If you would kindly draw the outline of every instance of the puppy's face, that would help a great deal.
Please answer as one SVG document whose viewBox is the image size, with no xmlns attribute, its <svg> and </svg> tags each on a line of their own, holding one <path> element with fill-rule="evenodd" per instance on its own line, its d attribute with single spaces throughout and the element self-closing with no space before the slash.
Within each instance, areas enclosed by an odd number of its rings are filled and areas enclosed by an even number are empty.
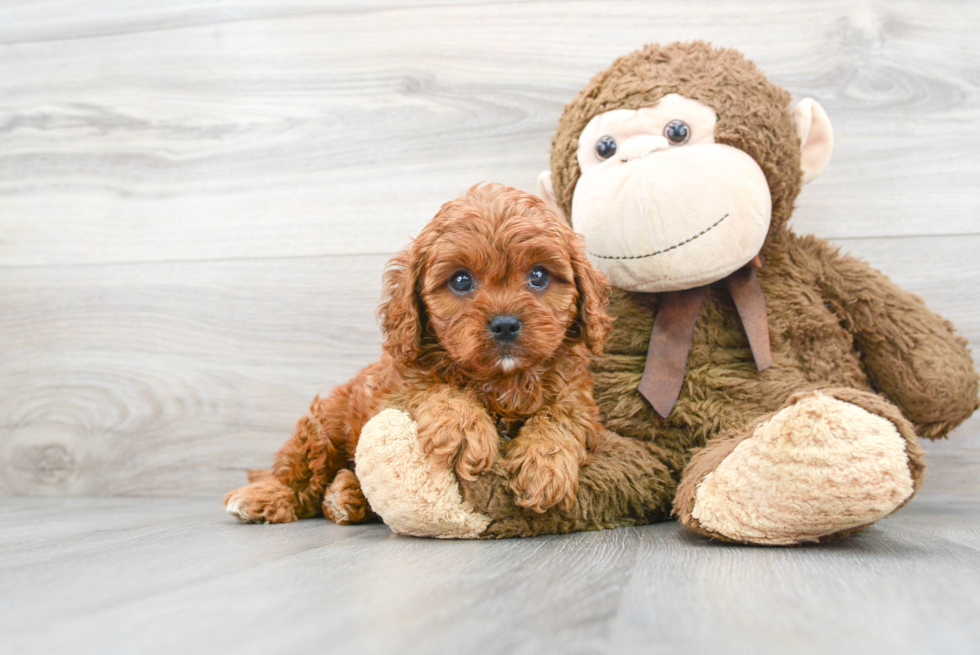
<svg viewBox="0 0 980 655">
<path fill-rule="evenodd" d="M 471 189 L 465 197 L 446 203 L 413 244 L 394 260 L 385 277 L 386 300 L 381 309 L 386 350 L 403 359 L 418 358 L 425 348 L 438 348 L 459 368 L 476 378 L 489 379 L 541 364 L 566 341 L 581 341 L 597 353 L 610 323 L 604 311 L 608 288 L 600 274 L 590 265 L 574 232 L 536 197 L 507 187 L 494 185 Z"/>
<path fill-rule="evenodd" d="M 449 357 L 462 368 L 483 379 L 541 363 L 558 349 L 576 318 L 578 297 L 571 257 L 564 244 L 551 236 L 539 216 L 486 217 L 467 213 L 445 231 L 428 252 L 426 269 L 421 286 L 421 295 L 432 330 Z"/>
</svg>

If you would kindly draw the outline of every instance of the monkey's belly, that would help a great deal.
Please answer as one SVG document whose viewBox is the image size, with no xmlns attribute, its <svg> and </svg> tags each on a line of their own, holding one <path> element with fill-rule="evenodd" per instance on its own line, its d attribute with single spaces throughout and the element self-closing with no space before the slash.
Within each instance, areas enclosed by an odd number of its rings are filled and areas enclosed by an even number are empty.
<svg viewBox="0 0 980 655">
<path fill-rule="evenodd" d="M 646 355 L 637 338 L 629 352 L 612 352 L 593 359 L 591 371 L 595 385 L 595 395 L 605 426 L 623 436 L 653 441 L 663 450 L 665 462 L 678 474 L 690 457 L 690 450 L 704 445 L 709 439 L 730 429 L 745 426 L 763 415 L 778 410 L 792 394 L 802 390 L 839 386 L 871 390 L 850 336 L 836 321 L 798 320 L 808 312 L 802 308 L 770 317 L 773 365 L 762 373 L 756 369 L 750 347 L 733 311 L 715 305 L 707 308 L 694 335 L 680 398 L 667 418 L 661 418 L 637 389 L 646 363 Z M 791 317 L 796 317 L 795 329 Z"/>
</svg>

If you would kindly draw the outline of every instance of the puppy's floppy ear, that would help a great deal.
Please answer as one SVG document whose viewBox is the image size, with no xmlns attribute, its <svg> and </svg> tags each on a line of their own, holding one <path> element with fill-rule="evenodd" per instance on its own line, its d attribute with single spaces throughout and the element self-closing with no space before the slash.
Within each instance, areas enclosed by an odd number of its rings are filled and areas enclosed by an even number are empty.
<svg viewBox="0 0 980 655">
<path fill-rule="evenodd" d="M 582 339 L 591 352 L 597 355 L 601 354 L 605 338 L 613 321 L 605 311 L 609 301 L 610 287 L 603 274 L 590 263 L 585 254 L 583 238 L 579 235 L 572 232 L 569 247 L 575 282 L 578 293 L 578 316 L 576 322 L 578 332 L 577 336 Z"/>
<path fill-rule="evenodd" d="M 420 239 L 415 239 L 412 244 L 399 253 L 388 262 L 383 275 L 383 289 L 382 300 L 377 313 L 385 339 L 382 347 L 395 359 L 401 361 L 410 361 L 416 359 L 421 353 L 424 313 L 419 296 L 419 285 L 423 264 L 423 255 Z"/>
</svg>

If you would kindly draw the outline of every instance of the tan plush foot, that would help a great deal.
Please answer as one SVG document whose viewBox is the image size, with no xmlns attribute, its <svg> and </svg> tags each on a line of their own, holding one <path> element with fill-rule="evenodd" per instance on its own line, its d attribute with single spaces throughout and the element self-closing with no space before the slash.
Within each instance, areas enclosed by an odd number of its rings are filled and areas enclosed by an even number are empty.
<svg viewBox="0 0 980 655">
<path fill-rule="evenodd" d="M 359 482 L 354 473 L 346 469 L 342 469 L 326 490 L 322 506 L 324 516 L 338 524 L 344 525 L 369 522 L 373 517 L 371 509 L 362 492 Z"/>
<path fill-rule="evenodd" d="M 816 540 L 825 536 L 859 529 L 893 512 L 913 494 L 915 487 L 909 456 L 921 453 L 913 440 L 911 447 L 892 421 L 852 403 L 818 392 L 800 399 L 757 426 L 751 436 L 737 443 L 717 466 L 697 484 L 689 514 L 679 509 L 683 521 L 698 532 L 746 543 L 785 545 Z"/>
<path fill-rule="evenodd" d="M 470 505 L 462 500 L 455 475 L 449 470 L 431 467 L 419 443 L 415 422 L 408 413 L 388 408 L 372 418 L 362 429 L 355 454 L 355 469 L 364 495 L 371 507 L 394 532 L 407 535 L 446 538 L 477 538 L 483 533 L 490 521 L 489 517 L 474 511 Z"/>
<path fill-rule="evenodd" d="M 270 475 L 258 479 L 250 484 L 229 493 L 223 503 L 228 513 L 244 522 L 251 523 L 281 523 L 297 521 L 294 492 L 274 477 Z"/>
</svg>

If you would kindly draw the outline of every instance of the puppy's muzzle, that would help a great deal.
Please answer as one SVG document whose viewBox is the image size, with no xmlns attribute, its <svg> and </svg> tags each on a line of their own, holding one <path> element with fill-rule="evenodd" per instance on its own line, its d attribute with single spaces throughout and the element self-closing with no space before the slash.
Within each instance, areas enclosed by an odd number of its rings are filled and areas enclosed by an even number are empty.
<svg viewBox="0 0 980 655">
<path fill-rule="evenodd" d="M 521 329 L 522 325 L 521 321 L 516 316 L 510 315 L 498 315 L 491 319 L 488 324 L 488 328 L 495 339 L 502 342 L 510 342 L 516 339 Z"/>
</svg>

